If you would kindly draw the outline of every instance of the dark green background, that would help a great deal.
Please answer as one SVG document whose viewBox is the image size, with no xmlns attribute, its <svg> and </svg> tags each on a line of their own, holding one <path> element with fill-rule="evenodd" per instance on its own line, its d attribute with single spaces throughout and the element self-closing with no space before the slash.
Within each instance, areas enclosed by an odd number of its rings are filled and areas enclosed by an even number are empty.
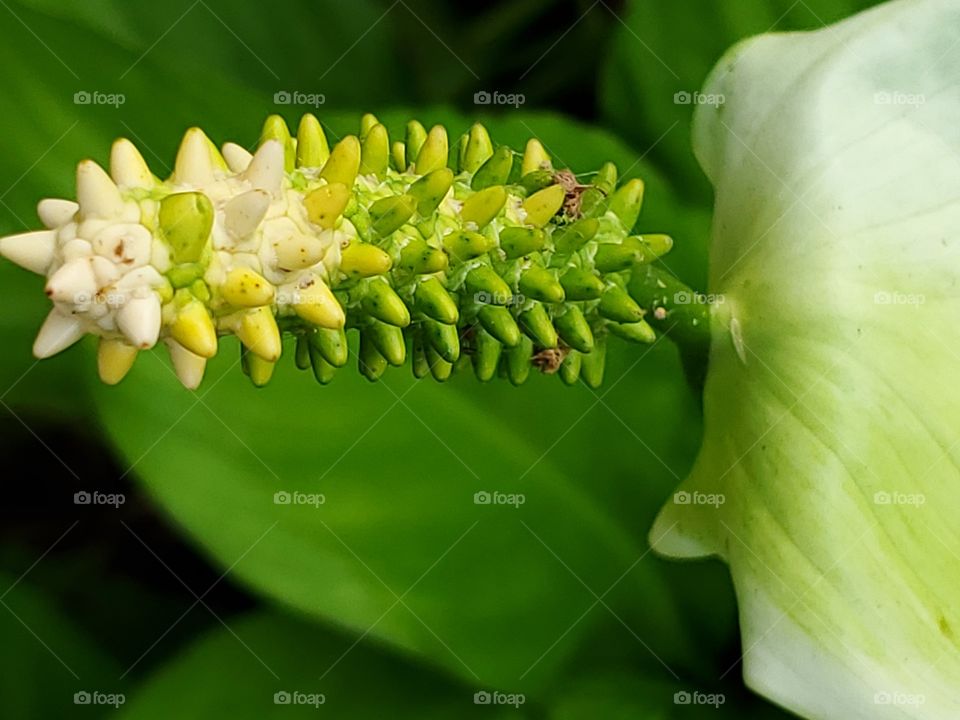
<svg viewBox="0 0 960 720">
<path fill-rule="evenodd" d="M 653 516 L 691 464 L 699 442 L 699 409 L 671 347 L 612 349 L 606 385 L 599 393 L 540 377 L 520 389 L 461 377 L 446 386 L 415 382 L 399 369 L 372 386 L 350 370 L 323 389 L 284 361 L 271 387 L 257 392 L 244 380 L 227 346 L 196 395 L 180 389 L 161 354 L 145 354 L 119 388 L 100 388 L 89 343 L 37 365 L 28 350 L 46 310 L 42 280 L 0 263 L 2 353 L 0 357 L 0 446 L 5 458 L 0 546 L 0 700 L 4 717 L 116 716 L 114 709 L 73 705 L 75 691 L 123 692 L 128 701 L 118 715 L 131 718 L 286 717 L 300 713 L 344 717 L 468 717 L 591 718 L 784 717 L 741 687 L 735 603 L 726 570 L 716 562 L 673 564 L 649 554 L 645 535 Z M 5 234 L 38 227 L 33 206 L 40 197 L 73 195 L 73 166 L 85 156 L 106 162 L 113 137 L 133 138 L 159 176 L 168 173 L 182 131 L 200 124 L 214 140 L 253 144 L 264 116 L 279 111 L 293 123 L 304 109 L 273 104 L 278 90 L 323 94 L 327 102 L 316 111 L 333 138 L 355 130 L 360 112 L 373 110 L 396 132 L 412 114 L 426 123 L 445 122 L 455 137 L 478 118 L 489 124 L 496 141 L 519 147 L 531 134 L 541 137 L 559 165 L 590 172 L 606 159 L 649 184 L 641 228 L 673 234 L 678 247 L 665 263 L 691 285 L 704 283 L 711 193 L 689 149 L 690 106 L 674 104 L 674 93 L 695 91 L 725 48 L 740 38 L 763 31 L 820 27 L 870 3 L 859 0 L 637 0 L 631 3 L 512 0 L 464 8 L 458 3 L 358 0 L 275 0 L 269 3 L 4 0 L 0 9 L 0 229 Z M 474 692 L 493 689 L 527 696 L 521 710 L 473 705 Z M 320 509 L 276 506 L 271 498 L 278 489 L 325 493 Z M 124 492 L 128 501 L 119 509 L 75 506 L 74 491 Z M 318 711 L 273 704 L 280 690 L 324 693 L 328 702 Z M 471 496 L 481 490 L 524 493 L 520 509 L 476 506 Z M 675 691 L 725 694 L 721 709 L 675 705 Z M 479 90 L 524 94 L 520 109 L 474 105 Z M 124 94 L 121 107 L 75 105 L 74 93 L 85 90 Z"/>
</svg>

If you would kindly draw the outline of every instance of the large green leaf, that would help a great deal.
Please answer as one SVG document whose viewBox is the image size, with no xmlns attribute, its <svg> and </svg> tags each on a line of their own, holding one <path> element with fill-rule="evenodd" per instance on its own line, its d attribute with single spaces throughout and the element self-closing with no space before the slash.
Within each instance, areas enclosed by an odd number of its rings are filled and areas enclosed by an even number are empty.
<svg viewBox="0 0 960 720">
<path fill-rule="evenodd" d="M 407 88 L 392 57 L 391 25 L 405 10 L 371 0 L 355 0 L 347 12 L 334 0 L 277 0 L 266 13 L 261 5 L 216 0 L 172 0 L 162 3 L 130 3 L 119 0 L 94 0 L 82 3 L 64 3 L 53 0 L 14 0 L 11 8 L 63 61 L 62 72 L 75 71 L 74 83 L 89 90 L 116 91 L 137 95 L 137 73 L 176 83 L 164 87 L 160 95 L 129 96 L 128 101 L 151 102 L 157 107 L 178 87 L 183 96 L 207 106 L 222 102 L 221 87 L 231 82 L 257 91 L 259 103 L 271 105 L 275 91 L 284 90 L 324 94 L 325 103 L 337 107 L 396 102 Z M 117 50 L 117 59 L 83 58 L 86 43 Z M 58 28 L 79 34 L 82 42 L 68 45 L 54 44 L 48 35 Z M 159 121 L 170 120 L 166 113 L 157 113 Z"/>
<path fill-rule="evenodd" d="M 355 647 L 347 638 L 280 614 L 263 612 L 230 621 L 230 629 L 219 628 L 200 640 L 151 678 L 132 697 L 118 717 L 139 720 L 167 719 L 204 720 L 213 717 L 229 717 L 237 720 L 327 716 L 349 718 L 439 719 L 444 718 L 517 718 L 523 716 L 510 707 L 475 704 L 474 693 L 483 690 L 454 684 L 410 663 L 405 663 L 368 644 Z"/>
<path fill-rule="evenodd" d="M 690 149 L 691 123 L 696 91 L 700 90 L 708 72 L 727 48 L 743 38 L 768 31 L 814 29 L 848 16 L 861 9 L 876 4 L 876 0 L 742 0 L 733 3 L 723 0 L 632 0 L 627 6 L 602 78 L 601 101 L 604 115 L 613 128 L 656 161 L 690 200 L 705 204 L 710 202 L 711 190 Z"/>
<path fill-rule="evenodd" d="M 503 415 L 472 401 L 468 392 L 390 374 L 381 386 L 365 385 L 352 368 L 328 388 L 320 388 L 285 362 L 267 391 L 255 392 L 235 366 L 235 348 L 228 344 L 210 370 L 209 389 L 200 400 L 182 390 L 166 365 L 154 356 L 144 357 L 123 387 L 97 393 L 101 413 L 111 436 L 148 488 L 221 564 L 260 591 L 300 609 L 415 650 L 469 678 L 526 687 L 558 665 L 592 624 L 604 616 L 602 607 L 573 628 L 581 614 L 636 561 L 644 551 L 641 542 L 610 514 L 589 486 L 610 480 L 571 475 Z M 643 612 L 633 615 L 638 635 L 672 661 L 684 638 L 668 590 L 650 557 L 636 566 L 618 588 L 643 597 Z M 474 504 L 475 492 L 523 493 L 527 500 L 519 509 Z M 320 508 L 274 504 L 274 494 L 284 492 L 323 493 L 326 501 Z"/>
</svg>

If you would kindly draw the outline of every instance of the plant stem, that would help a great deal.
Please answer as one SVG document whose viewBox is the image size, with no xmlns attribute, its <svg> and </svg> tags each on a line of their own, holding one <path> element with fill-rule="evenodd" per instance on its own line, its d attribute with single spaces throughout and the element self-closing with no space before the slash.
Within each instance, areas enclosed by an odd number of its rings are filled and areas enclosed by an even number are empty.
<svg viewBox="0 0 960 720">
<path fill-rule="evenodd" d="M 707 296 L 694 290 L 665 270 L 652 264 L 636 266 L 631 276 L 629 290 L 632 297 L 649 311 L 646 319 L 658 332 L 668 336 L 679 348 L 688 378 L 694 388 L 699 390 L 702 386 L 706 371 L 710 342 L 710 325 L 711 307 Z"/>
</svg>

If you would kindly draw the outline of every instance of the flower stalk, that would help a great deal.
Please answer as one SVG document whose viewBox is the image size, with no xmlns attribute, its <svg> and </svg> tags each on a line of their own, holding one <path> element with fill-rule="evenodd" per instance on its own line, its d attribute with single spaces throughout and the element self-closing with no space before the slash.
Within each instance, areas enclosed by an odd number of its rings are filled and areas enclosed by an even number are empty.
<svg viewBox="0 0 960 720">
<path fill-rule="evenodd" d="M 348 135 L 331 147 L 317 118 L 305 115 L 294 137 L 280 116 L 267 118 L 254 154 L 230 142 L 218 150 L 198 127 L 185 133 L 170 179 L 158 181 L 131 142 L 121 139 L 113 145 L 109 174 L 88 159 L 77 169 L 77 202 L 46 198 L 37 209 L 46 230 L 0 239 L 0 254 L 47 279 L 46 291 L 54 305 L 33 347 L 38 359 L 60 352 L 88 333 L 100 337 L 98 368 L 104 383 L 120 382 L 141 352 L 163 341 L 184 386 L 196 388 L 223 335 L 236 335 L 242 346 L 242 367 L 256 386 L 266 385 L 283 351 L 283 336 L 295 336 L 295 362 L 326 384 L 349 359 L 347 330 L 359 332 L 358 368 L 365 377 L 376 381 L 388 367 L 404 365 L 411 353 L 414 373 L 443 381 L 468 363 L 482 382 L 499 375 L 521 385 L 534 368 L 597 387 L 602 383 L 607 338 L 612 335 L 633 343 L 651 343 L 664 331 L 694 349 L 706 345 L 706 308 L 672 301 L 674 294 L 696 295 L 651 264 L 671 249 L 673 240 L 663 234 L 632 234 L 643 204 L 644 183 L 636 178 L 618 185 L 618 170 L 608 162 L 584 184 L 569 170 L 555 168 L 543 144 L 532 138 L 521 153 L 495 144 L 479 123 L 451 146 L 445 127 L 407 123 L 404 141 L 393 141 L 376 117 L 366 114 L 358 135 Z"/>
</svg>

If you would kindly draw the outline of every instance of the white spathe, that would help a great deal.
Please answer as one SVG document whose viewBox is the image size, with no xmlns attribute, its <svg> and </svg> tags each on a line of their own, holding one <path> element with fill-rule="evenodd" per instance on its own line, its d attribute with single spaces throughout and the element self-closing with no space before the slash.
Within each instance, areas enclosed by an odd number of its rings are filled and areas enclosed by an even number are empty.
<svg viewBox="0 0 960 720">
<path fill-rule="evenodd" d="M 650 535 L 657 551 L 680 556 L 719 554 L 731 567 L 740 606 L 746 682 L 759 692 L 805 717 L 829 720 L 944 719 L 960 718 L 960 328 L 960 3 L 949 0 L 898 0 L 817 32 L 767 35 L 741 43 L 721 60 L 703 92 L 724 102 L 697 107 L 694 147 L 716 191 L 710 274 L 710 292 L 719 294 L 705 395 L 705 435 L 700 455 L 678 498 L 663 509 Z"/>
</svg>

